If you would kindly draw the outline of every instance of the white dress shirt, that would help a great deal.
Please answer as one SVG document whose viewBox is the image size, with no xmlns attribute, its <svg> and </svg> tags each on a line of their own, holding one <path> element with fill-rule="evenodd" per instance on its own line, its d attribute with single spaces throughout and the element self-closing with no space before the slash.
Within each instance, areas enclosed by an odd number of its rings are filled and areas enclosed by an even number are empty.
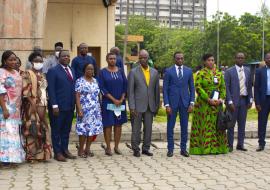
<svg viewBox="0 0 270 190">
<path fill-rule="evenodd" d="M 182 76 L 183 78 L 183 66 L 178 66 L 175 64 L 175 65 L 177 76 L 179 76 L 179 67 L 180 67 Z"/>
</svg>

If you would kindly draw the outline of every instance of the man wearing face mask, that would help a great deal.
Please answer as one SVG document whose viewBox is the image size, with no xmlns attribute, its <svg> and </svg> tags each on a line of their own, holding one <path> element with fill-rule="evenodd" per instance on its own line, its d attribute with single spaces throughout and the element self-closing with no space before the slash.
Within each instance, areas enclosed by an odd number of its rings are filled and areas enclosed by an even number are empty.
<svg viewBox="0 0 270 190">
<path fill-rule="evenodd" d="M 45 75 L 47 73 L 49 69 L 57 65 L 58 64 L 59 54 L 60 52 L 63 48 L 63 44 L 62 42 L 58 42 L 56 43 L 55 44 L 55 50 L 54 55 L 51 55 L 48 59 L 44 61 L 44 65 L 42 71 Z"/>
</svg>

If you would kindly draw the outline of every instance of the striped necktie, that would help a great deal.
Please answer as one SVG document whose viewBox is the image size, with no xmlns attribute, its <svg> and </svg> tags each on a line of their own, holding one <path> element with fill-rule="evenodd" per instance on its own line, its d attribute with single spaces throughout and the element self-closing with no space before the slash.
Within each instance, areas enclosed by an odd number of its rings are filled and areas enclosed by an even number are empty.
<svg viewBox="0 0 270 190">
<path fill-rule="evenodd" d="M 178 78 L 181 79 L 183 78 L 181 66 L 179 66 L 178 69 Z"/>
<path fill-rule="evenodd" d="M 240 90 L 240 95 L 244 95 L 245 85 L 244 75 L 244 71 L 242 67 L 239 71 L 239 76 Z"/>
</svg>

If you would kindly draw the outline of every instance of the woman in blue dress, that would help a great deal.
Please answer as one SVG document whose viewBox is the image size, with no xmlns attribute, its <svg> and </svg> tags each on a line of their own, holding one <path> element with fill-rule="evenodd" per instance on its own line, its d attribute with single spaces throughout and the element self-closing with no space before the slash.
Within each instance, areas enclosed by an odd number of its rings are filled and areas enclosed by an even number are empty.
<svg viewBox="0 0 270 190">
<path fill-rule="evenodd" d="M 79 141 L 78 156 L 84 158 L 88 156 L 95 156 L 90 150 L 91 143 L 95 140 L 97 134 L 101 134 L 103 131 L 100 103 L 99 102 L 99 97 L 100 91 L 97 80 L 93 76 L 94 72 L 94 68 L 92 64 L 86 64 L 83 69 L 84 75 L 76 81 L 75 87 L 76 95 L 76 109 L 77 113 L 76 132 L 79 137 Z M 84 145 L 86 141 L 86 146 Z"/>
<path fill-rule="evenodd" d="M 127 122 L 126 107 L 125 101 L 127 88 L 127 80 L 123 70 L 116 66 L 116 55 L 113 53 L 107 53 L 106 59 L 108 66 L 100 71 L 99 78 L 100 87 L 102 95 L 102 116 L 104 137 L 106 142 L 105 155 L 112 156 L 111 146 L 110 145 L 112 130 L 112 126 L 114 126 L 114 142 L 115 140 L 114 152 L 117 154 L 122 154 L 118 146 L 120 141 L 121 135 L 122 124 Z"/>
</svg>

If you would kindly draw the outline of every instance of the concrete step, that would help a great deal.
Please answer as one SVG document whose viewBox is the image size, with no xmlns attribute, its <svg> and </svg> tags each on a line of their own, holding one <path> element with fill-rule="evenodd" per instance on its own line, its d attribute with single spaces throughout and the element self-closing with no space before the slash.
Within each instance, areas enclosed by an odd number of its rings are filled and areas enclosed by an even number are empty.
<svg viewBox="0 0 270 190">
<path fill-rule="evenodd" d="M 155 141 L 166 141 L 167 139 L 166 127 L 166 123 L 153 123 L 152 136 L 152 140 Z M 257 130 L 258 128 L 257 121 L 247 121 L 246 128 L 246 135 L 245 133 L 246 138 L 258 138 L 258 134 Z M 131 126 L 130 122 L 129 122 L 122 126 L 122 131 L 121 142 L 125 141 L 129 142 L 131 138 Z M 70 136 L 70 142 L 78 142 L 78 137 L 75 131 L 75 127 L 73 126 Z M 174 132 L 174 136 L 175 140 L 179 140 L 181 134 L 180 129 L 180 125 L 176 124 Z M 99 142 L 103 142 L 104 140 L 103 136 L 102 134 L 98 136 L 96 141 Z M 268 138 L 270 138 L 270 129 L 268 126 L 266 136 Z M 237 124 L 235 127 L 235 131 L 234 135 L 236 139 L 237 137 Z M 189 125 L 189 133 L 190 135 L 191 124 L 190 122 Z M 112 138 L 113 140 L 113 136 L 112 134 Z"/>
</svg>

